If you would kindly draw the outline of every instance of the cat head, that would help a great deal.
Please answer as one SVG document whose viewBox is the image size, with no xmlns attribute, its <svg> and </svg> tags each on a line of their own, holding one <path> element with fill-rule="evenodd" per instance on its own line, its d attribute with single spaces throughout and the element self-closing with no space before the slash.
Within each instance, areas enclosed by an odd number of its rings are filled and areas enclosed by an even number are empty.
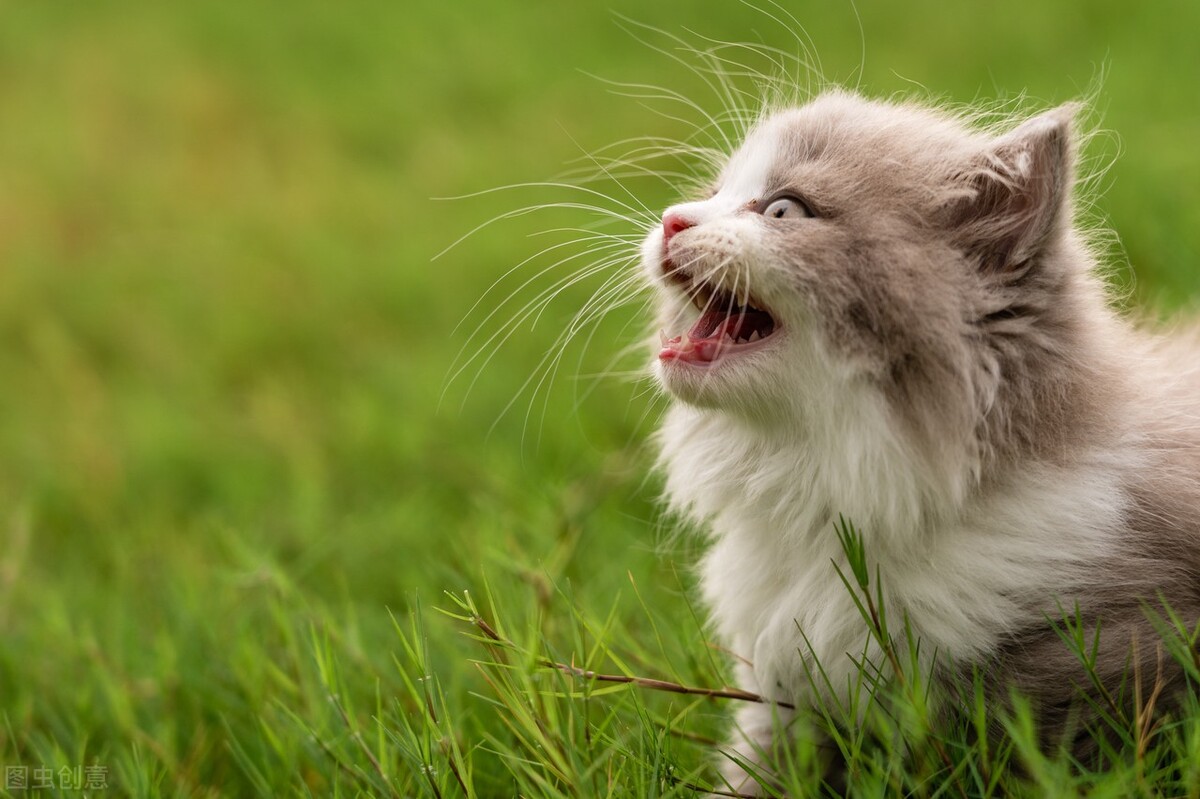
<svg viewBox="0 0 1200 799">
<path fill-rule="evenodd" d="M 1070 199 L 1074 165 L 1071 106 L 1059 107 L 998 134 L 977 130 L 952 115 L 920 106 L 872 101 L 837 91 L 763 118 L 729 159 L 706 196 L 670 207 L 643 241 L 643 268 L 659 294 L 663 332 L 656 365 L 657 378 L 670 394 L 690 405 L 754 418 L 795 420 L 846 394 L 876 396 L 888 411 L 919 423 L 974 429 L 1011 380 L 1037 379 L 1039 353 L 1068 349 L 1077 318 L 1077 284 L 1089 260 L 1072 228 Z"/>
</svg>

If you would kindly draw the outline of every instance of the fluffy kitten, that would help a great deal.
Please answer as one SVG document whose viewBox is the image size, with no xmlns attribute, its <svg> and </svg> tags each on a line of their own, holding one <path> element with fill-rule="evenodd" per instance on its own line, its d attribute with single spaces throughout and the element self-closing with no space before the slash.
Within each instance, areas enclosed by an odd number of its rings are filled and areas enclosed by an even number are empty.
<svg viewBox="0 0 1200 799">
<path fill-rule="evenodd" d="M 890 618 L 908 617 L 925 653 L 938 652 L 938 663 L 983 667 L 994 690 L 1013 683 L 1034 700 L 1047 729 L 1061 731 L 1086 680 L 1049 621 L 1077 603 L 1086 624 L 1103 623 L 1098 669 L 1104 680 L 1119 681 L 1134 655 L 1151 679 L 1159 665 L 1147 609 L 1165 599 L 1190 624 L 1200 617 L 1200 352 L 1192 339 L 1142 333 L 1111 310 L 1089 246 L 1073 223 L 1073 107 L 1059 107 L 996 135 L 940 111 L 831 92 L 803 106 L 766 116 L 731 156 L 708 196 L 670 208 L 644 241 L 642 265 L 659 293 L 664 337 L 655 372 L 674 401 L 659 435 L 669 504 L 711 532 L 711 545 L 702 564 L 702 589 L 724 644 L 749 662 L 737 666 L 743 688 L 796 704 L 811 690 L 803 659 L 816 656 L 838 690 L 856 668 L 847 653 L 863 652 L 865 626 L 832 563 L 846 563 L 833 524 L 842 513 L 862 531 L 871 565 L 880 568 Z M 772 707 L 748 705 L 740 709 L 733 749 L 752 761 L 772 746 Z M 729 768 L 734 788 L 754 790 L 738 769 Z M 1167 693 L 1183 679 L 1166 659 Z"/>
</svg>

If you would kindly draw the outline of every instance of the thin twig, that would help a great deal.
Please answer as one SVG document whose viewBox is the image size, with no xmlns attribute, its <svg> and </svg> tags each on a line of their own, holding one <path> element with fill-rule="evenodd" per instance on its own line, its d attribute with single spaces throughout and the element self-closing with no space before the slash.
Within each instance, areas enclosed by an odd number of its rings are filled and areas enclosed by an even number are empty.
<svg viewBox="0 0 1200 799">
<path fill-rule="evenodd" d="M 605 674 L 583 669 L 569 664 L 542 660 L 541 665 L 552 668 L 579 678 L 605 682 L 631 684 L 648 689 L 681 694 L 697 695 L 713 698 L 724 698 L 766 704 L 772 704 L 789 709 L 795 709 L 795 705 L 787 702 L 772 700 L 761 695 L 739 689 L 729 688 L 718 689 L 688 686 L 664 680 L 629 675 Z"/>
<path fill-rule="evenodd" d="M 539 657 L 538 664 L 544 667 L 554 669 L 578 678 L 612 683 L 631 684 L 640 687 L 665 692 L 737 700 L 765 704 L 771 704 L 788 709 L 795 709 L 795 705 L 789 702 L 773 700 L 755 693 L 733 688 L 711 688 L 688 686 L 673 682 L 652 678 L 629 675 L 599 673 L 569 664 L 558 662 Z M 484 619 L 476 615 L 472 620 L 486 637 L 498 644 L 512 647 L 512 643 L 505 639 Z"/>
</svg>

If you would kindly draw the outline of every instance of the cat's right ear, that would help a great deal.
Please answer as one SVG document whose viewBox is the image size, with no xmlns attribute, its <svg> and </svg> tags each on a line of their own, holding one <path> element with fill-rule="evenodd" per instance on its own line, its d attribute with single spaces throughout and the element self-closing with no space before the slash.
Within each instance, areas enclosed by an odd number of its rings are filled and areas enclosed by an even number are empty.
<svg viewBox="0 0 1200 799">
<path fill-rule="evenodd" d="M 1071 123 L 1079 106 L 1064 105 L 1026 121 L 1014 130 L 994 140 L 965 170 L 954 176 L 956 197 L 946 206 L 946 221 L 956 242 L 988 272 L 1003 273 L 1019 270 L 1037 256 L 1056 231 L 1069 223 L 1069 202 L 1073 161 Z"/>
</svg>

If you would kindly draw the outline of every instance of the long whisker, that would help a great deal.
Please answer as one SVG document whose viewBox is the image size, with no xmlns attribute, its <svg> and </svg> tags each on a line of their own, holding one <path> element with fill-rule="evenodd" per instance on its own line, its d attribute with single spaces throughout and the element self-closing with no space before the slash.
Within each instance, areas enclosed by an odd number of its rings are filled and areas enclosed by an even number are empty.
<svg viewBox="0 0 1200 799">
<path fill-rule="evenodd" d="M 529 263 L 555 250 L 574 245 L 593 239 L 608 238 L 617 239 L 623 244 L 626 240 L 610 234 L 597 233 L 593 235 L 590 231 L 583 231 L 590 234 L 581 238 L 561 242 L 546 247 L 521 261 L 507 270 L 490 285 L 471 306 L 451 331 L 452 336 L 457 333 L 459 329 L 484 300 L 506 279 Z M 558 228 L 542 232 L 547 233 L 573 231 L 580 232 L 579 228 Z M 519 288 L 529 284 L 528 281 Z M 545 274 L 544 270 L 537 275 Z"/>
<path fill-rule="evenodd" d="M 628 254 L 623 255 L 618 253 L 610 256 L 581 270 L 562 277 L 543 290 L 518 310 L 514 316 L 502 326 L 502 330 L 511 325 L 519 325 L 533 317 L 536 323 L 536 314 L 540 314 L 554 298 L 570 287 L 615 265 L 631 262 L 637 256 Z M 483 345 L 489 345 L 496 334 Z M 591 254 L 590 252 L 576 254 L 579 256 Z"/>
<path fill-rule="evenodd" d="M 569 287 L 607 269 L 611 266 L 628 260 L 628 256 L 605 259 L 584 269 L 561 278 L 539 293 L 529 301 L 476 348 L 473 354 L 462 361 L 462 354 L 482 329 L 484 325 L 498 313 L 503 304 L 496 307 L 476 328 L 451 367 L 452 371 L 446 382 L 447 388 L 476 360 L 485 349 L 492 347 L 492 354 L 532 315 Z M 547 272 L 577 258 L 593 254 L 593 250 L 588 250 L 564 258 L 525 281 L 524 287 Z"/>
<path fill-rule="evenodd" d="M 711 77 L 684 58 L 663 48 L 658 47 L 642 38 L 628 27 L 622 26 L 625 31 L 637 41 L 659 52 L 687 69 L 701 79 L 717 98 L 723 98 L 723 93 L 719 86 L 713 83 Z M 687 43 L 678 36 L 646 24 L 638 22 L 622 15 L 616 14 L 617 18 L 623 21 L 626 26 L 630 26 L 654 33 L 676 43 L 685 49 L 689 49 Z M 702 111 L 701 115 L 713 123 L 716 130 L 720 135 L 723 143 L 727 151 L 732 151 L 735 145 L 723 128 L 716 124 L 711 115 Z M 735 110 L 737 109 L 726 106 L 726 110 Z"/>
<path fill-rule="evenodd" d="M 535 396 L 544 384 L 552 384 L 556 379 L 565 349 L 565 343 L 571 341 L 579 330 L 583 329 L 584 325 L 577 325 L 565 335 L 563 345 L 556 345 L 557 353 L 545 371 L 542 379 L 534 389 Z M 600 325 L 593 325 L 591 331 L 581 346 L 576 368 L 576 374 L 580 371 L 584 359 L 596 334 L 600 329 Z M 608 314 L 640 295 L 639 291 L 609 304 L 603 309 L 603 314 Z M 542 407 L 542 421 L 539 425 L 539 444 L 540 442 L 540 430 L 544 428 L 545 415 L 548 409 L 549 394 L 546 392 Z M 527 411 L 526 424 L 530 416 Z"/>
<path fill-rule="evenodd" d="M 515 296 L 549 272 L 565 264 L 577 259 L 620 247 L 626 247 L 625 242 L 617 240 L 600 243 L 566 256 L 543 268 L 523 282 L 479 322 L 467 339 L 468 343 L 477 335 L 484 325 L 489 321 Z M 484 296 L 488 294 L 503 280 L 533 260 L 554 250 L 578 244 L 587 239 L 575 239 L 545 248 L 507 271 L 504 275 L 489 287 Z M 482 301 L 483 297 L 472 306 L 468 314 L 456 327 L 456 331 Z M 534 298 L 535 302 L 541 295 Z"/>
<path fill-rule="evenodd" d="M 731 149 L 733 144 L 724 132 L 719 116 L 714 116 L 692 99 L 671 89 L 655 85 L 614 81 L 594 76 L 590 76 L 602 82 L 624 90 L 612 92 L 616 95 L 644 100 L 664 100 L 676 103 L 696 113 L 708 123 L 702 130 L 710 128 L 720 134 L 726 147 Z M 663 113 L 663 115 L 669 117 L 686 123 L 686 121 Z M 711 82 L 709 87 L 714 87 L 714 91 L 718 91 Z"/>
<path fill-rule="evenodd" d="M 548 375 L 548 369 L 561 358 L 570 339 L 580 328 L 576 327 L 565 330 L 561 333 L 552 346 L 544 355 L 530 375 L 500 412 L 489 430 L 489 435 L 500 421 L 512 408 L 521 395 L 538 379 L 534 390 L 535 394 L 546 382 Z M 526 425 L 528 421 L 530 408 L 526 415 Z"/>
<path fill-rule="evenodd" d="M 631 213 L 642 213 L 638 208 L 631 206 L 597 190 L 571 183 L 555 181 L 530 181 L 503 185 L 461 195 L 430 198 L 436 201 L 458 201 L 480 197 L 506 191 L 529 188 L 553 188 L 579 191 L 604 200 L 615 203 Z"/>
<path fill-rule="evenodd" d="M 691 142 L 664 136 L 641 136 L 627 138 L 595 150 L 593 156 L 606 158 L 608 153 L 624 148 L 623 156 L 645 153 L 669 155 L 685 155 L 704 159 L 715 164 L 722 162 L 726 155 L 725 151 Z M 588 159 L 581 157 L 576 157 L 567 162 L 574 163 Z"/>
<path fill-rule="evenodd" d="M 467 388 L 466 395 L 470 393 L 488 365 L 504 344 L 528 317 L 528 315 L 516 318 L 507 323 L 491 337 L 485 346 L 490 347 L 490 351 L 479 365 L 476 375 Z M 518 390 L 514 396 L 505 407 L 498 418 L 503 417 L 532 381 L 547 359 L 552 357 L 560 345 L 561 333 L 555 344 L 550 348 L 534 371 Z M 597 265 L 578 278 L 582 279 L 612 266 L 621 261 L 611 260 Z M 477 354 L 472 356 L 472 360 L 477 359 L 484 349 L 480 349 Z M 492 341 L 497 340 L 495 346 L 491 346 Z M 464 395 L 464 404 L 467 399 Z"/>
<path fill-rule="evenodd" d="M 606 363 L 601 374 L 609 376 L 617 376 L 613 368 L 636 349 L 642 349 L 645 345 L 640 341 L 622 348 Z M 593 378 L 585 390 L 581 394 L 576 387 L 573 409 L 578 412 L 584 403 L 599 386 L 601 377 L 598 375 Z M 600 329 L 598 325 L 593 327 L 592 332 L 584 342 L 576 366 L 576 376 L 581 375 L 584 358 L 596 333 Z M 617 333 L 618 337 L 623 336 L 637 317 L 631 316 Z M 635 372 L 629 374 L 639 377 L 648 377 L 648 369 L 643 366 Z M 643 300 L 643 309 L 647 305 L 647 301 Z"/>
<path fill-rule="evenodd" d="M 434 262 L 465 241 L 484 229 L 498 222 L 527 215 L 539 211 L 555 208 L 569 210 L 582 210 L 635 225 L 643 225 L 655 221 L 652 217 L 646 217 L 642 211 L 631 209 L 637 216 L 632 217 L 605 207 L 575 202 L 554 202 L 528 205 L 499 214 L 475 226 L 431 258 Z M 598 194 L 600 193 L 577 186 L 575 188 Z"/>
<path fill-rule="evenodd" d="M 612 173 L 602 164 L 593 157 L 593 162 L 611 179 L 626 194 L 647 214 L 649 218 L 654 219 L 657 215 L 621 181 L 612 176 Z M 584 149 L 572 137 L 572 140 L 580 150 Z"/>
</svg>

